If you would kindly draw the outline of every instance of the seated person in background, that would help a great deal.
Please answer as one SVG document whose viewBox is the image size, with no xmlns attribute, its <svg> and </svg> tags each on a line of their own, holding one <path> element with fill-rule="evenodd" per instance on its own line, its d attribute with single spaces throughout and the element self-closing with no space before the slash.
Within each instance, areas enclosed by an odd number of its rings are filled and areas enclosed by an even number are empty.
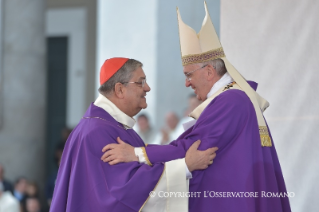
<svg viewBox="0 0 319 212">
<path fill-rule="evenodd" d="M 27 197 L 37 197 L 37 198 L 39 197 L 39 193 L 37 184 L 34 182 L 28 181 L 26 191 Z"/>
<path fill-rule="evenodd" d="M 41 208 L 39 199 L 35 197 L 28 197 L 26 200 L 26 212 L 41 212 Z"/>
<path fill-rule="evenodd" d="M 15 198 L 14 197 L 10 191 L 4 191 L 4 189 L 2 185 L 0 183 L 0 212 L 20 212 L 20 206 L 19 201 Z"/>
<path fill-rule="evenodd" d="M 174 140 L 179 136 L 176 132 L 177 128 L 177 125 L 179 121 L 179 119 L 176 113 L 172 112 L 168 112 L 165 117 L 165 124 L 166 124 L 160 131 L 157 135 L 154 142 L 151 143 L 153 144 L 157 144 L 164 145 L 169 144 L 170 141 Z"/>
<path fill-rule="evenodd" d="M 189 95 L 188 100 L 188 106 L 185 112 L 184 113 L 184 117 L 180 119 L 180 120 L 176 127 L 175 133 L 176 137 L 170 140 L 174 140 L 178 138 L 184 131 L 184 124 L 193 120 L 194 120 L 193 118 L 188 115 L 195 109 L 195 108 L 199 106 L 202 101 L 198 100 L 195 93 L 193 93 Z"/>
<path fill-rule="evenodd" d="M 4 177 L 4 167 L 0 162 L 0 186 L 2 186 L 5 192 L 6 191 L 11 191 L 9 192 L 13 193 L 13 187 L 11 183 L 7 180 Z"/>
<path fill-rule="evenodd" d="M 137 120 L 138 128 L 137 132 L 140 137 L 141 137 L 145 144 L 151 144 L 153 141 L 154 143 L 155 136 L 155 132 L 153 128 L 151 127 L 149 119 L 147 115 L 143 114 L 139 115 L 138 114 Z"/>
</svg>

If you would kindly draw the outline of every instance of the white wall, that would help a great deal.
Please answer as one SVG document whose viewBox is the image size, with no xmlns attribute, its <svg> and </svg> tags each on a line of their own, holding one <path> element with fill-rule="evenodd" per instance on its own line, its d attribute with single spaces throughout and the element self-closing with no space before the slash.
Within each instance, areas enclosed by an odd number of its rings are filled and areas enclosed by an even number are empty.
<svg viewBox="0 0 319 212">
<path fill-rule="evenodd" d="M 87 105 L 85 103 L 86 77 L 86 32 L 86 27 L 87 13 L 85 8 L 78 7 L 80 8 L 74 8 L 66 9 L 62 8 L 58 9 L 48 9 L 46 15 L 46 36 L 68 36 L 68 50 L 67 67 L 68 71 L 67 76 L 67 110 L 66 125 L 71 128 L 75 127 L 87 109 Z"/>
<path fill-rule="evenodd" d="M 154 93 L 156 92 L 156 49 L 157 29 L 156 25 L 157 17 L 157 1 L 145 1 L 141 0 L 129 1 L 130 0 L 122 1 L 108 1 L 100 0 L 98 3 L 98 22 L 97 33 L 98 37 L 97 42 L 97 56 L 96 87 L 99 88 L 99 74 L 100 68 L 106 59 L 113 57 L 126 57 L 136 59 L 142 62 L 144 71 L 147 77 L 147 81 L 151 88 L 151 90 L 147 95 L 148 108 L 146 110 L 148 114 L 153 114 L 155 111 L 155 97 Z"/>
<path fill-rule="evenodd" d="M 317 132 L 319 125 L 318 95 L 319 63 L 319 27 L 318 23 L 319 17 L 319 1 L 309 0 L 302 1 L 294 0 L 267 1 L 255 0 L 246 0 L 234 1 L 221 1 L 221 41 L 227 56 L 236 68 L 248 79 L 252 79 L 259 83 L 259 92 L 270 102 L 270 106 L 265 113 L 276 146 L 288 191 L 295 192 L 295 197 L 290 199 L 292 211 L 318 211 L 319 185 L 319 143 Z"/>
</svg>

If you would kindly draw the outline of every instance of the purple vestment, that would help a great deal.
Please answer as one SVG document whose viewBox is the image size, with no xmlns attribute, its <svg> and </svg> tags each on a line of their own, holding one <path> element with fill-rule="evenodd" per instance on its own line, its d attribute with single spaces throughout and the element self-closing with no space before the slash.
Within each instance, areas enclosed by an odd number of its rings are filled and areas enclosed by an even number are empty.
<svg viewBox="0 0 319 212">
<path fill-rule="evenodd" d="M 163 171 L 164 165 L 161 163 L 156 164 L 152 167 L 137 162 L 123 163 L 112 166 L 101 161 L 102 152 L 102 148 L 109 143 L 117 143 L 116 139 L 119 135 L 122 140 L 133 146 L 138 147 L 144 146 L 143 142 L 133 129 L 125 129 L 121 124 L 116 121 L 103 109 L 91 104 L 84 117 L 70 135 L 64 150 L 59 170 L 50 211 L 53 212 L 105 212 L 109 211 L 124 212 L 139 211 L 142 206 L 149 196 L 149 192 L 154 189 Z"/>
<path fill-rule="evenodd" d="M 189 197 L 189 212 L 204 212 L 208 211 L 225 212 L 230 212 L 234 211 L 243 212 L 274 212 L 291 211 L 288 197 L 269 197 L 271 192 L 275 195 L 287 195 L 284 180 L 275 147 L 262 147 L 261 144 L 256 114 L 253 106 L 247 95 L 242 91 L 234 89 L 230 89 L 222 93 L 213 99 L 200 116 L 195 125 L 186 131 L 176 140 L 169 145 L 164 146 L 150 145 L 146 147 L 147 154 L 151 163 L 164 162 L 185 157 L 185 153 L 192 143 L 199 139 L 201 140 L 199 150 L 205 150 L 211 147 L 218 147 L 217 155 L 213 164 L 204 171 L 193 171 L 193 177 L 190 181 L 190 192 L 201 192 L 199 198 L 197 193 L 196 197 Z M 250 82 L 250 85 L 256 89 L 258 84 Z M 258 192 L 253 194 L 243 192 Z"/>
</svg>

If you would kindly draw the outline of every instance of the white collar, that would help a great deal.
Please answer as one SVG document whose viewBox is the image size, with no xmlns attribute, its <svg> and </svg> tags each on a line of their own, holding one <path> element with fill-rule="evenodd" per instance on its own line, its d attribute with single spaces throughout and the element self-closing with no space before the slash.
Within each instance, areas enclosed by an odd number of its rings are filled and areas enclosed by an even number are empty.
<svg viewBox="0 0 319 212">
<path fill-rule="evenodd" d="M 224 86 L 225 86 L 230 83 L 234 81 L 233 80 L 231 76 L 226 72 L 213 86 L 207 95 L 207 99 L 208 98 L 211 96 L 221 88 Z"/>
<path fill-rule="evenodd" d="M 119 109 L 116 105 L 104 96 L 101 94 L 99 94 L 98 98 L 95 100 L 94 105 L 103 109 L 112 116 L 115 120 L 124 125 L 125 128 L 129 129 L 133 128 L 134 124 L 136 123 L 135 119 L 134 119 L 130 117 Z"/>
</svg>

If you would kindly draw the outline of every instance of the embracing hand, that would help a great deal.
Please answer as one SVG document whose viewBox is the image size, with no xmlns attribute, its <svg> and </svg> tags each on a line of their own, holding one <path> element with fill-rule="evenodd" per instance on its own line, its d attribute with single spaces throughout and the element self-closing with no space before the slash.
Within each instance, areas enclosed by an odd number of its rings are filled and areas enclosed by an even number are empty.
<svg viewBox="0 0 319 212">
<path fill-rule="evenodd" d="M 123 162 L 127 162 L 138 161 L 138 157 L 135 154 L 134 149 L 135 148 L 121 140 L 118 136 L 117 139 L 118 144 L 114 144 L 114 143 L 106 145 L 102 150 L 104 153 L 101 158 L 104 162 L 108 162 L 110 165 L 114 165 Z"/>
<path fill-rule="evenodd" d="M 194 171 L 195 170 L 200 170 L 208 168 L 208 166 L 212 164 L 213 163 L 213 159 L 216 157 L 216 153 L 215 153 L 218 149 L 218 147 L 208 148 L 209 149 L 203 151 L 197 150 L 201 142 L 200 140 L 195 141 L 186 153 L 185 160 L 187 166 L 190 172 Z"/>
</svg>

